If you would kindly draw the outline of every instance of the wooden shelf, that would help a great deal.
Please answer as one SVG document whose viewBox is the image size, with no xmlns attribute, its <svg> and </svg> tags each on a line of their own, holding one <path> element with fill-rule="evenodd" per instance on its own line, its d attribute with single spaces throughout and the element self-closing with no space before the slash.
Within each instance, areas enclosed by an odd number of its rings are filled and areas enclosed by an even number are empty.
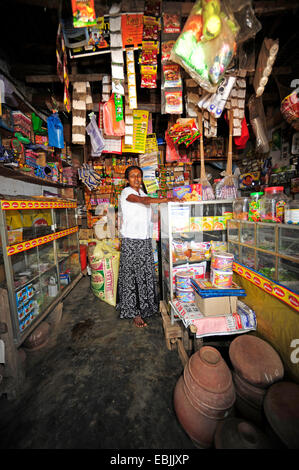
<svg viewBox="0 0 299 470">
<path fill-rule="evenodd" d="M 74 188 L 74 186 L 68 185 L 62 183 L 54 182 L 50 180 L 42 178 L 37 177 L 27 174 L 21 170 L 17 169 L 15 169 L 2 165 L 0 165 L 0 175 L 10 178 L 22 181 L 45 186 L 50 186 L 60 188 Z"/>
</svg>

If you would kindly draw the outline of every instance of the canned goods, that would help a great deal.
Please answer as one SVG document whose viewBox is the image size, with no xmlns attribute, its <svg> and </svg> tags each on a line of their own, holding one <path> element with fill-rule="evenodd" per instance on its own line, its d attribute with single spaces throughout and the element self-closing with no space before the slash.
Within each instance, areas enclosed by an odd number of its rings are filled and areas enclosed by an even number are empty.
<svg viewBox="0 0 299 470">
<path fill-rule="evenodd" d="M 233 254 L 225 252 L 214 252 L 212 256 L 211 267 L 214 269 L 222 271 L 232 271 L 234 256 Z"/>
<path fill-rule="evenodd" d="M 232 282 L 233 272 L 231 271 L 221 271 L 212 269 L 211 276 L 211 280 L 214 287 L 219 288 L 228 288 L 232 286 Z"/>
</svg>

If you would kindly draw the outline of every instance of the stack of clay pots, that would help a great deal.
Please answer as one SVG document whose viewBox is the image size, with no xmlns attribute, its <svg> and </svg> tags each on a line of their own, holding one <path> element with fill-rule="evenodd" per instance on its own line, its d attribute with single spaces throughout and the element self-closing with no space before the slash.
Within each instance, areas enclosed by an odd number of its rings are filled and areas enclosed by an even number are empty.
<svg viewBox="0 0 299 470">
<path fill-rule="evenodd" d="M 174 406 L 177 417 L 181 425 L 197 447 L 202 448 L 209 448 L 213 446 L 215 433 L 218 423 L 231 415 L 236 396 L 231 372 L 217 349 L 209 346 L 202 346 L 200 350 L 193 354 L 185 366 L 183 375 L 179 378 L 174 391 Z"/>
<path fill-rule="evenodd" d="M 264 410 L 266 418 L 274 433 L 288 449 L 299 449 L 299 384 L 285 381 L 281 381 L 270 386 L 266 394 L 264 402 Z"/>
<path fill-rule="evenodd" d="M 232 375 L 236 393 L 236 407 L 243 417 L 258 424 L 262 424 L 264 420 L 263 405 L 264 399 L 268 388 L 274 383 L 282 380 L 284 373 L 284 369 L 283 364 L 278 354 L 269 343 L 255 336 L 246 334 L 235 338 L 230 345 L 229 352 L 229 356 L 234 369 Z"/>
<path fill-rule="evenodd" d="M 230 417 L 218 424 L 215 435 L 215 449 L 222 449 L 276 449 L 276 442 L 268 436 L 256 426 L 254 424 L 237 417 Z"/>
</svg>

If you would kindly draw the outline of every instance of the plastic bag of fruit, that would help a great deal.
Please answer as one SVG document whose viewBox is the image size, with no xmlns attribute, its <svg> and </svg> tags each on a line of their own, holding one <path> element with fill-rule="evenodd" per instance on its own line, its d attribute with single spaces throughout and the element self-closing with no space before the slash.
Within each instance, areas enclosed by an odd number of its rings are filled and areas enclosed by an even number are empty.
<svg viewBox="0 0 299 470">
<path fill-rule="evenodd" d="M 172 61 L 181 65 L 200 86 L 211 93 L 215 92 L 219 83 L 228 67 L 236 51 L 236 38 L 239 31 L 239 27 L 230 8 L 228 3 L 224 0 L 198 0 L 194 5 L 180 35 L 173 46 L 170 57 Z"/>
</svg>

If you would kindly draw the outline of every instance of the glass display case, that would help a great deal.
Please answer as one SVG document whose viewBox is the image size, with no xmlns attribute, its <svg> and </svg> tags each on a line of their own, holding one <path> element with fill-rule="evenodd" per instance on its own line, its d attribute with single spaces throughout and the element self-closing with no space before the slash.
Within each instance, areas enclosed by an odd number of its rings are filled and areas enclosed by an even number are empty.
<svg viewBox="0 0 299 470">
<path fill-rule="evenodd" d="M 260 273 L 271 280 L 297 293 L 299 292 L 299 226 L 284 224 L 273 224 L 258 222 L 245 222 L 232 219 L 227 221 L 227 228 L 229 251 L 233 253 L 238 253 L 238 258 L 235 258 L 238 262 Z"/>
<path fill-rule="evenodd" d="M 5 274 L 0 280 L 0 285 L 8 291 L 14 336 L 17 346 L 21 344 L 28 335 L 58 302 L 66 285 L 70 284 L 81 272 L 79 250 L 78 227 L 76 223 L 76 203 L 72 201 L 60 200 L 24 200 L 10 199 L 0 200 L 0 214 L 1 256 Z"/>
<path fill-rule="evenodd" d="M 225 245 L 227 251 L 227 221 L 232 218 L 232 200 L 226 200 L 222 201 L 208 201 L 160 204 L 161 239 L 162 289 L 164 301 L 168 302 L 174 298 L 175 294 L 175 276 L 179 271 L 191 268 L 195 274 L 195 278 L 204 278 L 209 261 L 211 257 L 211 250 L 216 249 L 219 244 Z"/>
</svg>

